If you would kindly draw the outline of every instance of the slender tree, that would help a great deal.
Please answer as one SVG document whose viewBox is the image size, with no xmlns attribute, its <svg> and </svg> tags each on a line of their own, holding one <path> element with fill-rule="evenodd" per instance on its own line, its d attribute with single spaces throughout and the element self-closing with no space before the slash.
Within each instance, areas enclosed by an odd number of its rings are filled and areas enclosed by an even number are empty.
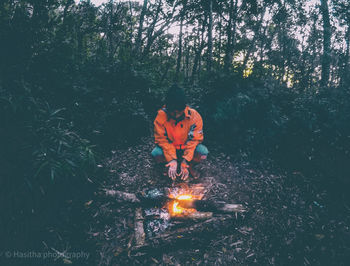
<svg viewBox="0 0 350 266">
<path fill-rule="evenodd" d="M 323 23 L 323 46 L 322 65 L 321 86 L 327 86 L 328 84 L 330 72 L 331 52 L 331 31 L 330 18 L 328 5 L 328 1 L 326 0 L 321 0 L 320 10 L 322 15 Z"/>
<path fill-rule="evenodd" d="M 208 26 L 208 41 L 207 60 L 207 71 L 210 72 L 211 72 L 212 68 L 213 47 L 213 0 L 209 0 L 208 17 L 209 21 Z"/>
<path fill-rule="evenodd" d="M 178 81 L 181 64 L 182 52 L 182 48 L 183 30 L 183 15 L 181 15 L 180 22 L 180 27 L 178 43 L 178 49 L 177 60 L 175 76 L 174 81 L 176 82 Z"/>
<path fill-rule="evenodd" d="M 148 0 L 144 0 L 139 20 L 139 24 L 136 41 L 135 51 L 138 56 L 141 52 L 142 40 L 143 27 L 145 16 L 147 9 Z"/>
<path fill-rule="evenodd" d="M 230 0 L 229 9 L 229 18 L 227 27 L 226 32 L 227 36 L 227 40 L 225 52 L 224 64 L 225 70 L 228 70 L 232 63 L 235 42 L 236 30 L 236 26 L 237 12 L 237 8 L 238 0 Z"/>
</svg>

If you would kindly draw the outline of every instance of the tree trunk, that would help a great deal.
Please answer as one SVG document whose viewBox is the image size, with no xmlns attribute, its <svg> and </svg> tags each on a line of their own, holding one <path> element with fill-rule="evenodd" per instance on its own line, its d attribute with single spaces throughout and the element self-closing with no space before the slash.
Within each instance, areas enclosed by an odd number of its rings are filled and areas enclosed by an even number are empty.
<svg viewBox="0 0 350 266">
<path fill-rule="evenodd" d="M 348 25 L 347 28 L 346 37 L 345 35 L 346 43 L 346 49 L 344 61 L 343 70 L 341 77 L 341 85 L 347 85 L 350 80 L 350 61 L 349 63 L 350 55 L 350 25 Z"/>
<path fill-rule="evenodd" d="M 109 4 L 110 8 L 109 13 L 108 32 L 107 37 L 108 37 L 109 49 L 109 58 L 111 62 L 112 62 L 114 54 L 114 47 L 113 32 L 112 28 L 113 26 L 113 22 L 114 4 L 114 0 L 110 0 Z"/>
<path fill-rule="evenodd" d="M 139 23 L 139 27 L 136 41 L 136 45 L 135 49 L 136 55 L 140 55 L 141 51 L 142 39 L 143 26 L 145 15 L 147 10 L 147 6 L 148 0 L 144 0 L 142 10 L 140 16 Z"/>
<path fill-rule="evenodd" d="M 326 0 L 321 0 L 321 5 L 320 7 L 322 15 L 323 21 L 323 46 L 322 65 L 321 86 L 323 87 L 328 85 L 329 78 L 330 72 L 330 56 L 331 50 L 330 52 L 331 36 L 331 29 L 329 13 L 328 5 L 328 1 Z"/>
<path fill-rule="evenodd" d="M 67 0 L 64 7 L 63 16 L 63 20 L 62 24 L 66 23 L 65 22 L 68 11 L 68 10 L 74 3 L 74 1 L 72 0 Z"/>
<path fill-rule="evenodd" d="M 169 71 L 171 66 L 172 66 L 172 59 L 175 52 L 175 50 L 174 48 L 168 57 L 168 61 L 166 63 L 165 71 L 164 71 L 160 80 L 160 85 L 163 84 L 164 81 Z"/>
<path fill-rule="evenodd" d="M 202 27 L 201 32 L 201 36 L 199 36 L 199 34 L 200 32 L 198 28 L 198 46 L 195 55 L 191 78 L 191 83 L 194 84 L 195 77 L 197 72 L 197 69 L 199 69 L 200 63 L 200 59 L 202 51 L 203 50 L 205 45 L 204 39 L 205 25 L 205 24 L 204 21 Z M 205 21 L 207 19 L 203 20 Z"/>
<path fill-rule="evenodd" d="M 263 63 L 264 55 L 265 44 L 265 40 L 267 39 L 266 33 L 268 26 L 267 24 L 264 28 L 263 33 L 264 38 L 261 38 L 260 43 L 261 41 L 260 46 L 260 58 L 259 58 L 261 63 Z"/>
<path fill-rule="evenodd" d="M 161 12 L 161 7 L 162 3 L 163 2 L 159 1 L 156 12 L 153 19 L 152 23 L 149 26 L 147 30 L 147 43 L 145 48 L 143 52 L 143 56 L 147 55 L 149 52 L 153 43 L 154 39 L 154 33 L 155 27 L 158 21 L 160 10 Z"/>
<path fill-rule="evenodd" d="M 178 44 L 178 51 L 177 60 L 176 71 L 174 81 L 177 82 L 179 77 L 180 68 L 181 66 L 182 51 L 182 47 L 183 29 L 183 18 L 181 15 L 180 28 Z"/>
<path fill-rule="evenodd" d="M 266 11 L 266 7 L 265 7 L 262 13 L 259 21 L 257 25 L 256 26 L 256 30 L 255 30 L 253 39 L 248 49 L 243 61 L 243 67 L 242 71 L 244 71 L 246 69 L 249 58 L 255 47 L 255 44 L 257 40 L 258 39 L 264 16 Z"/>
<path fill-rule="evenodd" d="M 230 0 L 229 15 L 229 20 L 226 32 L 227 32 L 227 40 L 225 56 L 224 63 L 224 67 L 226 71 L 228 70 L 232 63 L 234 50 L 235 40 L 236 28 L 237 8 L 237 3 L 238 1 L 233 2 L 233 0 Z"/>
<path fill-rule="evenodd" d="M 221 64 L 221 56 L 222 40 L 222 19 L 220 16 L 218 23 L 218 35 L 219 33 L 218 39 L 218 43 L 216 55 L 216 61 L 220 63 L 218 64 Z"/>
<path fill-rule="evenodd" d="M 207 63 L 207 71 L 210 72 L 211 72 L 212 67 L 212 63 L 213 45 L 212 33 L 213 25 L 213 10 L 212 12 L 213 6 L 213 0 L 209 0 L 209 9 L 208 14 L 209 18 L 208 31 L 208 44 Z"/>
<path fill-rule="evenodd" d="M 130 39 L 130 43 L 132 43 L 134 29 L 133 24 L 132 18 L 134 17 L 133 12 L 133 10 L 131 0 L 129 0 L 129 7 L 130 13 L 129 20 L 130 30 L 129 37 Z"/>
<path fill-rule="evenodd" d="M 186 49 L 185 64 L 185 80 L 187 84 L 189 80 L 189 73 L 190 57 L 190 50 L 189 45 L 187 40 L 186 42 L 186 46 L 185 44 Z"/>
</svg>

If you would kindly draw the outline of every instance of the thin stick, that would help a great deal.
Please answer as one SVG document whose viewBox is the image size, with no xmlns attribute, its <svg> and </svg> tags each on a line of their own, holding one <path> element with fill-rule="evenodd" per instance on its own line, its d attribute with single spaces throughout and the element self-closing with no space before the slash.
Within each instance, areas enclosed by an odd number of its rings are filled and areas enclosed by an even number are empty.
<svg viewBox="0 0 350 266">
<path fill-rule="evenodd" d="M 134 229 L 135 231 L 135 242 L 136 246 L 143 246 L 145 243 L 145 234 L 143 224 L 144 219 L 142 213 L 142 209 L 139 207 L 140 208 L 136 208 L 135 213 Z"/>
</svg>

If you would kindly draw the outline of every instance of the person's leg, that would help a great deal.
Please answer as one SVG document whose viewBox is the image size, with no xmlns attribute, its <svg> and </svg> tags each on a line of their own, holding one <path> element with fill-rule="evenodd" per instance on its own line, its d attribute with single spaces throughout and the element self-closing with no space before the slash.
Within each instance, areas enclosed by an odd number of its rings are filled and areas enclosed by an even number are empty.
<svg viewBox="0 0 350 266">
<path fill-rule="evenodd" d="M 166 162 L 163 151 L 159 146 L 157 146 L 152 150 L 151 154 L 154 159 L 155 163 L 154 168 L 156 176 L 157 175 L 161 175 L 165 176 L 167 173 L 165 165 Z"/>
<path fill-rule="evenodd" d="M 151 154 L 153 158 L 154 158 L 157 163 L 164 163 L 166 162 L 162 148 L 161 148 L 158 146 L 157 146 L 152 150 Z"/>
<path fill-rule="evenodd" d="M 195 150 L 193 158 L 189 165 L 189 170 L 192 177 L 196 179 L 200 177 L 200 172 L 195 169 L 194 168 L 195 165 L 202 161 L 206 159 L 209 152 L 208 151 L 207 147 L 202 144 L 198 144 Z"/>
<path fill-rule="evenodd" d="M 197 163 L 201 162 L 201 161 L 206 159 L 209 152 L 206 146 L 202 144 L 198 144 L 194 152 L 193 160 L 192 161 Z"/>
</svg>

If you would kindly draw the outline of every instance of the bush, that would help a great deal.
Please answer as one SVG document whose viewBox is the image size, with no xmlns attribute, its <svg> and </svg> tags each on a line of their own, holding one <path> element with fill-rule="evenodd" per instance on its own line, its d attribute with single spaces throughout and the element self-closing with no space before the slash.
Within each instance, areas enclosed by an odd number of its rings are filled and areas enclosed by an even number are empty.
<svg viewBox="0 0 350 266">
<path fill-rule="evenodd" d="M 291 97 L 285 93 L 280 91 L 286 88 L 277 89 L 272 86 L 267 86 L 263 83 L 252 80 L 243 80 L 234 76 L 227 78 L 221 78 L 209 89 L 209 93 L 205 96 L 203 106 L 209 107 L 204 112 L 210 126 L 206 127 L 210 137 L 226 140 L 224 145 L 232 150 L 243 149 L 249 151 L 259 151 L 276 146 L 278 137 L 285 130 L 288 119 L 285 114 L 286 107 L 278 99 L 285 101 L 285 97 Z"/>
<path fill-rule="evenodd" d="M 221 140 L 221 144 L 230 152 L 242 150 L 254 154 L 260 153 L 275 157 L 283 166 L 292 171 L 300 170 L 312 176 L 317 176 L 317 182 L 329 188 L 331 184 L 335 191 L 342 191 L 343 186 L 350 184 L 347 177 L 350 173 L 350 169 L 348 165 L 350 149 L 350 104 L 346 99 L 350 97 L 348 89 L 342 88 L 329 88 L 324 91 L 309 91 L 301 92 L 282 86 L 275 81 L 263 82 L 253 78 L 247 79 L 232 76 L 230 77 L 221 77 L 213 83 L 204 97 L 202 106 L 206 119 L 206 129 L 209 139 L 216 140 Z"/>
<path fill-rule="evenodd" d="M 86 185 L 87 180 L 94 171 L 96 163 L 93 148 L 87 140 L 83 139 L 72 129 L 72 125 L 63 116 L 64 109 L 51 109 L 48 103 L 32 98 L 28 93 L 20 97 L 16 97 L 4 94 L 1 98 L 2 103 L 0 113 L 3 122 L 7 126 L 1 128 L 0 137 L 2 150 L 1 157 L 2 165 L 1 169 L 2 175 L 1 183 L 4 211 L 7 218 L 12 217 L 16 219 L 23 216 L 30 215 L 38 210 L 59 205 L 62 201 L 75 195 L 78 187 Z"/>
</svg>

